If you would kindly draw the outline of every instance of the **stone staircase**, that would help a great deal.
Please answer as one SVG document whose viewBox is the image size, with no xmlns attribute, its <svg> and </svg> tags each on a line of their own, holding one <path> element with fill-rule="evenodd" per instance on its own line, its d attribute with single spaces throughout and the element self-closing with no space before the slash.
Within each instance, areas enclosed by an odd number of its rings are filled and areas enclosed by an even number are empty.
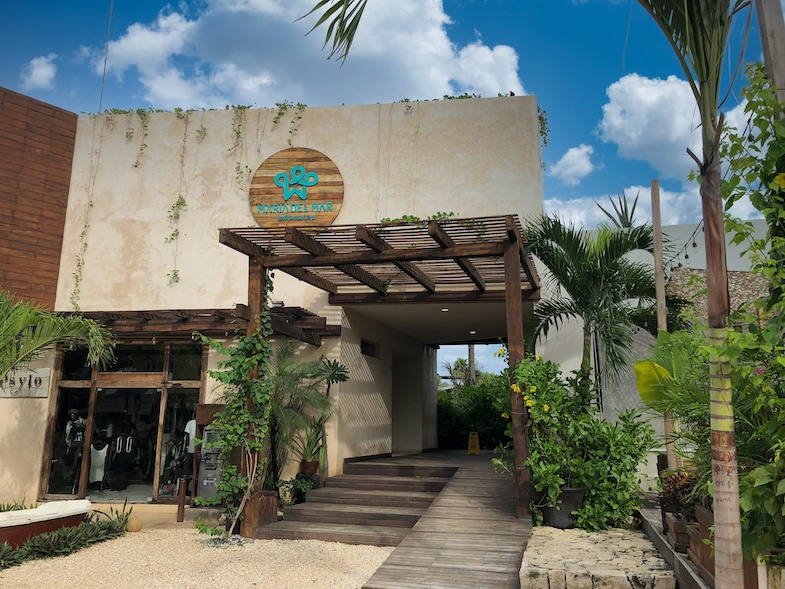
<svg viewBox="0 0 785 589">
<path fill-rule="evenodd" d="M 327 479 L 324 488 L 308 491 L 304 503 L 285 508 L 283 521 L 258 527 L 254 536 L 259 539 L 313 539 L 346 543 L 383 546 L 397 546 L 419 519 L 458 468 L 438 465 L 410 465 L 375 462 L 352 462 L 344 464 L 344 474 Z"/>
</svg>

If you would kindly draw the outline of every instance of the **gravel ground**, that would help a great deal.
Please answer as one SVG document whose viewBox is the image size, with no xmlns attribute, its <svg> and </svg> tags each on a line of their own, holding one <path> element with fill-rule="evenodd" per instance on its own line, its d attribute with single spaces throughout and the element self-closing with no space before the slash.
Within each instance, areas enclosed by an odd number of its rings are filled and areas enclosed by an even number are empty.
<svg viewBox="0 0 785 589">
<path fill-rule="evenodd" d="M 48 589 L 67 586 L 88 589 L 120 588 L 125 589 L 203 589 L 208 586 L 226 589 L 244 588 L 265 589 L 360 589 L 393 550 L 370 546 L 355 546 L 318 541 L 257 540 L 241 546 L 217 548 L 207 546 L 208 538 L 192 529 L 158 529 L 152 528 L 99 544 L 65 557 L 34 561 L 0 572 L 0 587 L 18 589 Z"/>
</svg>

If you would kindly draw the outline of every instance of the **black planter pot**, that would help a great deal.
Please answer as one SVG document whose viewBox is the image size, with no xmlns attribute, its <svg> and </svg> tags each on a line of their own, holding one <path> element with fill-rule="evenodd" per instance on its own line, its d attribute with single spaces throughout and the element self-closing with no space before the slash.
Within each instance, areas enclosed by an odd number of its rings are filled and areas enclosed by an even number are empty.
<svg viewBox="0 0 785 589">
<path fill-rule="evenodd" d="M 561 529 L 570 529 L 575 527 L 576 517 L 572 512 L 578 510 L 582 505 L 586 489 L 584 488 L 571 488 L 563 487 L 559 498 L 560 504 L 555 507 L 544 507 L 541 509 L 543 516 L 543 524 L 549 526 Z"/>
</svg>

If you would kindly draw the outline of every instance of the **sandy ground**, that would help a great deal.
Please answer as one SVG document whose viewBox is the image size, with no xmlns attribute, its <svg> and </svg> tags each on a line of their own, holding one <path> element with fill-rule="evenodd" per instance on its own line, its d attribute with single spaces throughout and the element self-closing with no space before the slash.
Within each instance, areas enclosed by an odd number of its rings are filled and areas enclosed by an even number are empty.
<svg viewBox="0 0 785 589">
<path fill-rule="evenodd" d="M 246 545 L 221 548 L 205 546 L 209 538 L 193 529 L 162 529 L 150 528 L 93 546 L 66 557 L 34 561 L 0 572 L 0 587 L 12 589 L 51 589 L 57 587 L 76 587 L 80 589 L 191 589 L 213 587 L 223 589 L 245 588 L 264 589 L 360 589 L 391 552 L 392 548 L 348 545 L 317 541 L 257 540 Z"/>
</svg>

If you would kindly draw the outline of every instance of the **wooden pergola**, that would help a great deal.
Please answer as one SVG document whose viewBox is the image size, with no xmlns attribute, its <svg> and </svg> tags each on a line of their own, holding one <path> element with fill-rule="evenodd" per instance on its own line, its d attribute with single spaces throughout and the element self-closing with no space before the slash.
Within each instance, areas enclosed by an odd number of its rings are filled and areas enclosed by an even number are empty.
<svg viewBox="0 0 785 589">
<path fill-rule="evenodd" d="M 269 270 L 279 270 L 329 293 L 329 303 L 335 305 L 354 305 L 388 303 L 427 303 L 504 301 L 506 310 L 507 342 L 511 369 L 515 367 L 524 355 L 523 301 L 538 301 L 540 281 L 531 257 L 525 251 L 526 246 L 520 221 L 516 215 L 461 218 L 449 218 L 418 222 L 380 224 L 336 225 L 325 227 L 257 227 L 220 229 L 220 242 L 249 257 L 249 311 L 253 318 L 261 312 L 267 282 L 264 274 Z M 531 496 L 531 476 L 524 463 L 529 454 L 526 427 L 528 414 L 521 395 L 511 392 L 518 508 L 518 516 L 528 516 Z"/>
</svg>

